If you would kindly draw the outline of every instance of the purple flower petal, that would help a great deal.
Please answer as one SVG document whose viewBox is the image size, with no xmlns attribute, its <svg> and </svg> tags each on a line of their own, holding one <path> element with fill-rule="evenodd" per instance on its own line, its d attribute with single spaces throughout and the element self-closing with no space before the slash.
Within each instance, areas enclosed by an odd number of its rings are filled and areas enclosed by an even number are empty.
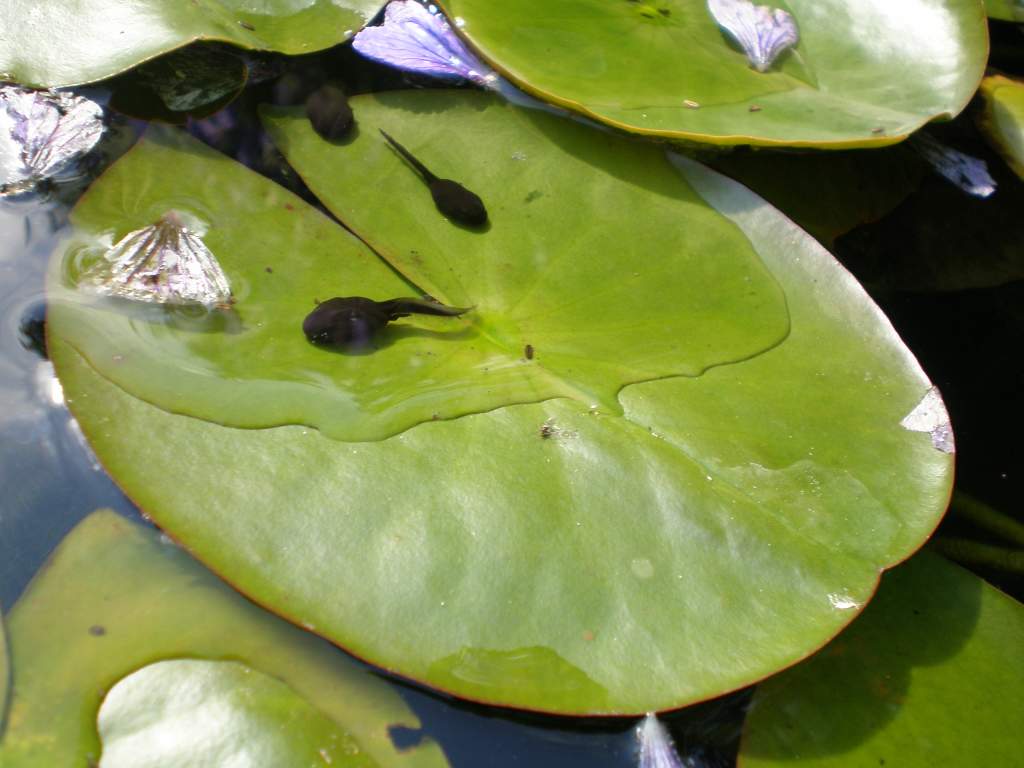
<svg viewBox="0 0 1024 768">
<path fill-rule="evenodd" d="M 80 286 L 97 294 L 151 303 L 175 305 L 197 304 L 211 307 L 231 305 L 232 299 L 229 283 L 217 260 L 198 235 L 189 230 L 176 212 L 170 211 L 154 224 L 128 233 L 81 275 Z"/>
<path fill-rule="evenodd" d="M 968 155 L 944 144 L 924 133 L 916 133 L 910 140 L 910 146 L 938 173 L 967 193 L 977 197 L 986 198 L 996 191 L 997 184 L 990 174 L 984 160 Z"/>
<path fill-rule="evenodd" d="M 454 77 L 467 79 L 488 88 L 496 82 L 498 75 L 470 52 L 455 34 L 442 14 L 434 13 L 415 0 L 395 0 L 386 7 L 384 23 L 380 26 L 363 28 L 354 38 L 353 45 L 356 51 L 368 58 L 404 70 L 437 77 Z"/>
<path fill-rule="evenodd" d="M 15 86 L 1 86 L 0 91 L 0 109 L 3 117 L 1 129 L 5 134 L 2 138 L 8 157 L 4 158 L 4 177 L 1 181 L 6 185 L 28 186 L 56 174 L 71 162 L 89 152 L 99 140 L 104 130 L 102 108 L 91 100 L 65 92 L 35 91 Z"/>
<path fill-rule="evenodd" d="M 760 72 L 765 72 L 782 52 L 798 42 L 799 36 L 796 24 L 792 16 L 784 10 L 755 5 L 749 0 L 708 0 L 708 8 L 718 24 L 722 27 L 741 45 L 753 67 Z"/>
<path fill-rule="evenodd" d="M 636 732 L 639 745 L 639 768 L 684 768 L 684 764 L 677 753 L 671 738 L 664 726 L 653 713 L 649 713 L 637 727 Z"/>
</svg>

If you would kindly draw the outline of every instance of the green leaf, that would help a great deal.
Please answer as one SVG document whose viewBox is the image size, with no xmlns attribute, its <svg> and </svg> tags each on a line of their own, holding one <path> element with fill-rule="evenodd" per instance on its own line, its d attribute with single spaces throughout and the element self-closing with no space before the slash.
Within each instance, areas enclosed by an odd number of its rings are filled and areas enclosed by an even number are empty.
<svg viewBox="0 0 1024 768">
<path fill-rule="evenodd" d="M 985 14 L 977 0 L 916 0 L 912 5 L 888 3 L 852 4 L 844 0 L 775 0 L 769 4 L 792 12 L 800 30 L 800 43 L 765 74 L 752 70 L 743 52 L 718 28 L 702 0 L 573 0 L 556 4 L 540 0 L 509 0 L 498 5 L 488 0 L 446 0 L 440 4 L 461 21 L 460 33 L 509 80 L 537 97 L 632 132 L 721 145 L 738 144 L 841 147 L 879 146 L 900 141 L 929 120 L 957 115 L 970 100 L 983 74 L 988 48 Z"/>
<path fill-rule="evenodd" d="M 546 318 L 568 317 L 564 338 L 604 323 L 608 297 L 625 296 L 640 318 L 622 359 L 670 343 L 648 316 L 674 318 L 663 306 L 682 270 L 697 310 L 720 299 L 725 313 L 733 312 L 719 262 L 751 248 L 785 295 L 790 321 L 789 335 L 772 350 L 694 376 L 659 379 L 622 388 L 614 411 L 571 396 L 513 405 L 446 421 L 429 421 L 377 442 L 342 442 L 300 426 L 239 430 L 155 408 L 103 378 L 64 339 L 75 330 L 53 316 L 49 345 L 73 412 L 110 474 L 160 525 L 259 602 L 388 669 L 460 696 L 531 709 L 572 713 L 635 713 L 681 706 L 748 684 L 797 661 L 836 634 L 873 593 L 880 569 L 902 560 L 934 529 L 948 498 L 952 461 L 940 400 L 930 395 L 932 421 L 914 412 L 931 385 L 885 319 L 852 278 L 814 241 L 743 187 L 682 159 L 682 177 L 669 176 L 651 148 L 539 112 L 515 110 L 484 94 L 417 92 L 354 99 L 361 135 L 341 148 L 316 139 L 304 120 L 277 114 L 270 121 L 277 141 L 324 202 L 420 284 L 443 298 L 502 295 L 481 279 L 497 246 L 510 248 L 505 272 L 558 281 L 559 299 Z M 439 216 L 424 188 L 375 135 L 385 125 L 436 171 L 475 188 L 491 206 L 493 229 L 484 233 L 461 231 Z M 210 217 L 267 222 L 266 237 L 273 238 L 278 200 L 267 188 L 250 197 L 239 170 L 240 193 L 202 198 Z M 206 168 L 203 185 L 176 190 L 166 204 L 219 187 L 226 162 Z M 541 272 L 533 258 L 566 244 L 566 230 L 580 242 Z M 183 179 L 190 179 L 191 149 L 165 158 Z M 618 206 L 642 193 L 651 203 L 624 222 Z M 631 299 L 621 286 L 648 272 L 658 276 Z M 481 300 L 476 322 L 500 324 L 505 316 Z M 412 395 L 430 382 L 410 364 L 406 387 Z M 679 344 L 718 347 L 714 328 Z M 508 346 L 535 343 L 537 364 L 549 348 L 525 333 Z M 592 238 L 608 221 L 620 221 L 619 237 Z M 255 235 L 248 254 L 258 267 L 265 255 Z M 287 250 L 302 265 L 307 245 Z M 749 260 L 734 267 L 758 279 Z M 669 250 L 678 229 L 687 245 Z M 409 360 L 422 339 L 403 345 Z M 381 351 L 355 359 L 371 366 Z M 282 346 L 305 342 L 292 331 Z M 392 213 L 379 211 L 385 193 Z M 452 273 L 432 269 L 448 260 Z"/>
<path fill-rule="evenodd" d="M 2 613 L 0 611 L 0 738 L 2 738 L 5 729 L 6 715 L 11 681 L 10 677 L 9 658 L 5 625 Z"/>
<path fill-rule="evenodd" d="M 988 17 L 994 19 L 1008 21 L 1024 21 L 1024 2 L 1021 0 L 984 0 L 984 4 Z"/>
<path fill-rule="evenodd" d="M 800 765 L 808 768 L 957 765 L 998 766 L 1019 763 L 1019 723 L 1024 704 L 1024 665 L 1019 650 L 1024 640 L 1024 607 L 976 577 L 935 555 L 925 552 L 885 576 L 878 595 L 852 627 L 810 660 L 763 683 L 756 692 L 746 721 L 739 764 L 745 768 Z"/>
<path fill-rule="evenodd" d="M 108 692 L 98 714 L 98 729 L 103 746 L 101 763 L 106 768 L 188 768 L 239 765 L 270 768 L 304 765 L 337 765 L 346 768 L 369 768 L 376 765 L 337 723 L 285 684 L 240 662 L 188 660 L 157 661 L 122 679 Z"/>
<path fill-rule="evenodd" d="M 0 761 L 6 768 L 87 764 L 96 761 L 100 747 L 94 722 L 103 696 L 120 678 L 156 661 L 181 657 L 237 661 L 283 681 L 291 690 L 352 735 L 364 753 L 382 766 L 446 766 L 441 750 L 431 742 L 399 753 L 387 733 L 392 725 L 418 728 L 418 723 L 395 692 L 373 674 L 320 639 L 291 626 L 248 602 L 155 532 L 132 523 L 106 510 L 92 514 L 70 533 L 9 613 L 12 666 L 16 670 L 7 730 L 0 745 Z M 313 724 L 300 735 L 319 735 L 323 730 Z"/>
<path fill-rule="evenodd" d="M 60 87 L 99 81 L 197 40 L 218 40 L 248 49 L 271 50 L 293 55 L 313 52 L 339 44 L 350 37 L 381 8 L 381 0 L 202 0 L 191 2 L 175 0 L 78 0 L 72 4 L 60 0 L 8 0 L 0 5 L 0 61 L 2 79 L 33 87 Z"/>
<path fill-rule="evenodd" d="M 979 126 L 989 142 L 1001 155 L 1018 176 L 1024 179 L 1024 82 L 997 75 L 983 79 L 980 91 L 983 100 L 984 108 L 979 120 Z"/>
<path fill-rule="evenodd" d="M 69 288 L 55 293 L 51 322 L 102 374 L 140 398 L 169 409 L 231 426 L 262 427 L 293 423 L 316 426 L 332 437 L 354 440 L 379 439 L 423 422 L 555 397 L 569 397 L 612 413 L 621 412 L 615 395 L 624 384 L 676 374 L 697 375 L 709 367 L 750 357 L 783 339 L 788 325 L 783 295 L 746 240 L 726 218 L 710 209 L 676 175 L 656 148 L 628 143 L 578 127 L 569 132 L 572 155 L 551 142 L 547 130 L 563 122 L 512 108 L 489 96 L 430 97 L 453 108 L 448 122 L 420 118 L 409 146 L 437 167 L 461 168 L 492 209 L 493 226 L 484 234 L 452 226 L 435 211 L 425 185 L 381 139 L 368 112 L 358 139 L 343 149 L 323 142 L 300 111 L 271 124 L 294 126 L 287 142 L 297 161 L 318 166 L 309 182 L 326 201 L 345 185 L 359 191 L 360 211 L 335 209 L 371 243 L 387 232 L 399 236 L 386 255 L 417 286 L 448 304 L 475 308 L 461 319 L 416 317 L 390 327 L 372 355 L 343 355 L 308 344 L 300 327 L 316 298 L 353 295 L 384 299 L 416 293 L 354 237 L 286 191 L 178 132 L 158 132 L 119 161 L 73 212 L 78 236 L 69 249 Z M 172 206 L 195 220 L 233 285 L 238 299 L 232 317 L 196 318 L 158 308 L 96 301 L 74 287 L 79 269 L 128 232 L 154 222 Z M 486 104 L 475 129 L 461 133 L 480 146 L 472 163 L 457 160 L 458 148 L 439 153 L 460 115 L 472 119 Z M 573 193 L 581 188 L 593 193 L 582 202 Z M 527 162 L 514 159 L 512 148 L 529 155 Z M 526 344 L 535 348 L 535 360 L 526 359 Z"/>
</svg>

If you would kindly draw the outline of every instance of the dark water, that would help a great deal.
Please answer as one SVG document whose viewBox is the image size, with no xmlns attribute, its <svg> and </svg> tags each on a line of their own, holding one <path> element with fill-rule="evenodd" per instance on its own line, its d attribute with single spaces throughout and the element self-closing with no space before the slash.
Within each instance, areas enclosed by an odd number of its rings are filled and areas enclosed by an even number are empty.
<svg viewBox="0 0 1024 768">
<path fill-rule="evenodd" d="M 1021 394 L 1024 377 L 1019 346 L 1024 332 L 1024 285 L 1018 277 L 963 289 L 953 281 L 941 290 L 892 279 L 897 267 L 912 276 L 932 254 L 914 245 L 921 242 L 914 228 L 935 227 L 945 204 L 962 212 L 967 249 L 972 225 L 984 228 L 990 212 L 934 179 L 886 220 L 840 240 L 838 252 L 867 285 L 946 398 L 958 442 L 958 487 L 1003 510 L 1019 510 L 1022 495 Z M 103 506 L 141 522 L 137 511 L 99 467 L 63 403 L 61 389 L 45 356 L 43 283 L 48 258 L 67 229 L 67 211 L 89 178 L 52 193 L 0 203 L 0 484 L 0 605 L 9 607 L 56 544 L 82 517 Z M 454 701 L 401 682 L 392 682 L 423 721 L 424 731 L 443 746 L 453 766 L 635 766 L 634 721 L 615 719 L 587 720 L 532 716 Z M 271 56 L 249 60 L 256 79 L 231 106 L 186 126 L 195 136 L 318 204 L 264 136 L 254 110 L 258 102 L 301 103 L 307 94 L 328 80 L 342 81 L 349 93 L 430 84 L 366 63 L 345 47 L 324 54 L 292 60 Z M 712 768 L 733 764 L 748 691 L 674 713 L 665 718 L 680 747 L 697 765 Z M 991 163 L 1007 203 L 1019 217 L 1015 196 L 1024 194 L 1020 181 L 1003 169 L 999 160 L 979 146 Z M 1020 577 L 983 568 L 978 571 L 1018 597 L 1024 590 Z M 120 118 L 119 139 L 105 146 L 115 156 L 144 124 Z M 961 520 L 949 518 L 940 532 L 985 536 Z M 403 732 L 392 734 L 398 744 L 413 744 L 422 734 Z M 890 253 L 899 253 L 911 262 L 894 266 Z M 985 258 L 971 248 L 969 258 Z"/>
</svg>

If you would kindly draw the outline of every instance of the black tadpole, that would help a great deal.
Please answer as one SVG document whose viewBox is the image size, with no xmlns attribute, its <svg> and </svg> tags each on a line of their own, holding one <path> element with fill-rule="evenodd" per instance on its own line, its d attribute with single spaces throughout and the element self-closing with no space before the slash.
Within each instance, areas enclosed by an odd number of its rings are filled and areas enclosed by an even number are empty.
<svg viewBox="0 0 1024 768">
<path fill-rule="evenodd" d="M 437 208 L 443 215 L 460 224 L 473 227 L 480 227 L 487 223 L 488 215 L 483 202 L 480 197 L 453 180 L 439 178 L 428 169 L 406 149 L 382 129 L 381 133 L 388 142 L 421 176 L 427 185 Z"/>
<path fill-rule="evenodd" d="M 325 84 L 312 93 L 306 100 L 306 113 L 314 130 L 322 137 L 328 140 L 336 140 L 342 138 L 348 134 L 354 122 L 353 113 L 344 91 L 336 85 L 330 84 Z"/>
<path fill-rule="evenodd" d="M 335 297 L 321 303 L 303 320 L 303 331 L 309 341 L 315 344 L 342 348 L 366 346 L 380 330 L 393 320 L 413 314 L 420 314 L 440 316 L 457 316 L 466 313 L 470 308 L 451 307 L 432 301 L 414 298 L 398 298 L 379 302 L 363 297 Z"/>
</svg>

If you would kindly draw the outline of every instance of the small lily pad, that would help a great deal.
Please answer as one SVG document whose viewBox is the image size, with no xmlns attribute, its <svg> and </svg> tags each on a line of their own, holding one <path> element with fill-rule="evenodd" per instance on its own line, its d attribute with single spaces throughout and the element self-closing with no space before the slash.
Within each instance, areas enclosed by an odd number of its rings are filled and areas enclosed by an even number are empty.
<svg viewBox="0 0 1024 768">
<path fill-rule="evenodd" d="M 988 50 L 985 14 L 977 0 L 921 0 L 911 8 L 883 3 L 851 3 L 846 0 L 760 0 L 756 2 L 791 14 L 799 30 L 799 42 L 763 73 L 752 68 L 746 54 L 717 25 L 703 0 L 579 0 L 555 4 L 542 0 L 443 0 L 442 4 L 474 49 L 514 84 L 541 99 L 631 132 L 718 145 L 747 144 L 842 148 L 880 146 L 901 140 L 930 120 L 955 116 L 966 106 L 983 75 Z"/>
<path fill-rule="evenodd" d="M 290 625 L 248 602 L 154 530 L 134 524 L 106 510 L 91 514 L 66 537 L 9 614 L 10 648 L 14 678 L 7 730 L 0 742 L 0 763 L 7 768 L 94 764 L 101 754 L 95 719 L 105 693 L 127 675 L 162 658 L 229 659 L 277 679 L 352 737 L 363 754 L 382 766 L 447 766 L 438 745 L 426 740 L 411 750 L 398 751 L 388 733 L 392 725 L 418 729 L 418 723 L 393 690 L 377 676 L 321 640 Z M 323 730 L 291 722 L 298 735 L 317 737 Z M 181 733 L 178 743 L 193 744 L 191 733 Z"/>
<path fill-rule="evenodd" d="M 720 300 L 724 318 L 733 312 L 737 279 L 759 292 L 758 266 L 785 297 L 788 334 L 768 349 L 762 327 L 749 330 L 759 353 L 688 376 L 666 376 L 622 387 L 615 369 L 603 369 L 617 388 L 612 405 L 594 408 L 576 392 L 505 404 L 455 419 L 420 422 L 384 440 L 346 442 L 300 425 L 240 430 L 152 405 L 115 384 L 77 352 L 89 341 L 74 337 L 85 313 L 55 313 L 49 327 L 50 350 L 72 410 L 104 465 L 133 499 L 179 540 L 259 602 L 390 670 L 453 694 L 511 706 L 572 714 L 639 713 L 682 706 L 749 684 L 796 662 L 835 636 L 870 599 L 881 571 L 920 546 L 944 512 L 951 481 L 951 444 L 936 441 L 944 411 L 927 377 L 862 289 L 813 239 L 748 190 L 701 166 L 551 115 L 513 108 L 484 93 L 422 91 L 356 97 L 359 135 L 341 148 L 318 137 L 300 111 L 267 115 L 274 139 L 321 200 L 416 285 L 449 304 L 478 304 L 474 329 L 539 369 L 549 349 L 577 334 L 583 351 L 573 363 L 586 371 L 602 334 L 619 333 L 622 364 L 659 349 L 658 364 L 718 354 L 742 334 L 701 321 L 701 335 L 678 337 L 677 319 Z M 174 166 L 182 187 L 163 175 L 146 207 L 163 207 L 209 188 L 204 215 L 230 229 L 233 221 L 265 222 L 237 256 L 211 247 L 230 272 L 256 279 L 265 242 L 274 242 L 278 199 L 266 181 L 195 152 L 150 144 L 103 177 L 83 205 L 92 227 L 124 215 L 121 189 L 136 189 L 134 171 Z M 455 228 L 436 212 L 428 191 L 376 133 L 379 126 L 398 134 L 423 161 L 481 193 L 492 215 L 490 231 Z M 391 357 L 405 396 L 414 396 L 447 373 L 443 364 L 411 366 Z M 379 279 L 357 250 L 343 245 L 332 257 L 358 281 Z M 302 237 L 343 244 L 312 216 L 291 225 Z M 268 279 L 316 250 L 298 235 Z M 290 335 L 254 353 L 252 366 L 264 366 L 293 342 Z M 932 406 L 926 432 L 900 425 L 924 400 Z M 324 352 L 340 366 L 374 363 L 398 343 L 356 358 Z M 624 307 L 636 325 L 612 328 Z M 291 295 L 284 290 L 268 307 L 286 307 Z M 402 343 L 407 360 L 423 339 Z M 688 297 L 684 307 L 666 307 L 675 295 Z M 776 323 L 774 310 L 752 324 Z M 244 290 L 236 307 L 246 321 Z M 566 321 L 562 337 L 549 329 Z"/>
<path fill-rule="evenodd" d="M 980 91 L 985 107 L 979 121 L 982 130 L 989 142 L 1001 155 L 1018 176 L 1024 179 L 1024 82 L 999 75 L 984 78 Z"/>
<path fill-rule="evenodd" d="M 759 685 L 746 721 L 739 763 L 744 768 L 774 768 L 798 763 L 809 768 L 875 768 L 879 766 L 923 767 L 937 765 L 1008 766 L 1020 762 L 1019 724 L 1024 705 L 1024 662 L 1019 651 L 1024 643 L 1024 607 L 971 574 L 931 553 L 922 553 L 885 576 L 877 596 L 852 626 L 815 657 Z"/>
<path fill-rule="evenodd" d="M 248 49 L 276 51 L 291 55 L 309 53 L 328 48 L 348 39 L 380 9 L 382 0 L 205 0 L 196 3 L 179 0 L 83 0 L 71 4 L 58 0 L 8 0 L 0 5 L 0 28 L 7 32 L 0 40 L 0 71 L 2 79 L 33 87 L 63 87 L 102 80 L 197 40 L 217 40 Z"/>
<path fill-rule="evenodd" d="M 281 681 L 239 662 L 181 659 L 152 663 L 118 681 L 108 693 L 100 707 L 97 723 L 102 746 L 102 768 L 217 768 L 234 765 L 268 768 L 305 765 L 336 765 L 342 768 L 371 768 L 378 766 L 335 721 Z"/>
</svg>

